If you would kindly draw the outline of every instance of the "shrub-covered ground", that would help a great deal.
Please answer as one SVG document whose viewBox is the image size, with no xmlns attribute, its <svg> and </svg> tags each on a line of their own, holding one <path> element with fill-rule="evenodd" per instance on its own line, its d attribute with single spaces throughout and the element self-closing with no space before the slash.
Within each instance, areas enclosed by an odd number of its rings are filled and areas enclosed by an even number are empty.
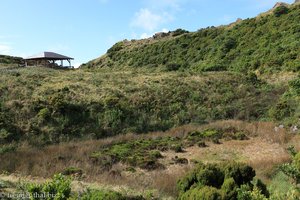
<svg viewBox="0 0 300 200">
<path fill-rule="evenodd" d="M 127 71 L 110 71 L 86 72 L 81 70 L 65 71 L 43 68 L 28 68 L 6 71 L 0 74 L 0 141 L 2 145 L 8 144 L 12 145 L 22 141 L 37 146 L 79 139 L 96 139 L 128 132 L 143 133 L 168 130 L 170 128 L 192 123 L 201 124 L 222 119 L 229 119 L 252 120 L 269 119 L 282 120 L 290 118 L 290 123 L 295 122 L 295 115 L 299 114 L 298 105 L 298 79 L 288 84 L 283 83 L 270 85 L 259 79 L 254 75 L 245 76 L 238 73 L 221 72 L 217 73 L 202 73 L 174 72 L 158 73 Z M 13 146 L 2 146 L 0 151 L 8 151 Z"/>
<path fill-rule="evenodd" d="M 168 195 L 172 198 L 189 199 L 264 199 L 270 196 L 274 199 L 297 199 L 299 195 L 299 156 L 293 148 L 286 148 L 292 143 L 300 150 L 299 142 L 300 110 L 299 41 L 300 25 L 299 4 L 288 7 L 281 7 L 267 14 L 223 27 L 202 29 L 192 34 L 180 29 L 147 40 L 119 42 L 109 49 L 105 56 L 88 63 L 80 70 L 62 70 L 39 67 L 17 68 L 18 58 L 0 56 L 0 62 L 4 69 L 0 69 L 0 168 L 3 174 L 19 172 L 21 176 L 28 175 L 49 177 L 61 173 L 79 180 L 96 181 L 109 185 L 126 185 L 137 190 L 143 190 L 143 198 L 100 189 L 83 191 L 83 199 L 151 199 Z M 77 198 L 71 191 L 69 180 L 59 174 L 53 181 L 42 184 L 30 184 L 18 189 L 24 191 L 41 193 L 51 191 L 64 196 L 60 199 Z M 0 181 L 0 192 L 10 188 L 17 188 L 14 182 Z M 153 189 L 160 194 L 145 195 L 149 189 Z M 247 163 L 248 164 L 227 163 L 228 159 Z M 261 182 L 257 178 L 265 180 L 268 188 Z M 287 155 L 287 151 L 291 152 L 291 158 Z M 178 187 L 174 187 L 179 178 Z M 193 167 L 194 171 L 187 173 Z"/>
<path fill-rule="evenodd" d="M 145 68 L 149 70 L 171 71 L 175 70 L 184 71 L 188 70 L 193 71 L 236 71 L 245 73 L 256 70 L 259 73 L 272 73 L 280 71 L 299 71 L 300 67 L 299 57 L 300 39 L 300 5 L 296 4 L 288 8 L 286 7 L 280 7 L 269 13 L 258 17 L 244 20 L 228 26 L 214 27 L 210 27 L 194 32 L 188 33 L 179 30 L 165 34 L 163 38 L 155 39 L 153 38 L 140 41 L 121 41 L 108 50 L 106 55 L 88 63 L 83 66 L 93 69 L 98 67 L 123 68 Z"/>
</svg>

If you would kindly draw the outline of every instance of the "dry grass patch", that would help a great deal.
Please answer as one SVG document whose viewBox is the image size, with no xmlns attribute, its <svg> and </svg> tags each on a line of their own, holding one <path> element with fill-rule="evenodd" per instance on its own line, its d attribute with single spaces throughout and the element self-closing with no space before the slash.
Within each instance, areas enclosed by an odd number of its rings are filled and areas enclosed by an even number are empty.
<svg viewBox="0 0 300 200">
<path fill-rule="evenodd" d="M 88 182 L 96 182 L 101 185 L 115 185 L 117 191 L 116 187 L 125 188 L 134 188 L 142 193 L 153 189 L 155 195 L 165 194 L 173 196 L 176 194 L 176 183 L 179 178 L 185 175 L 188 171 L 194 167 L 194 161 L 196 160 L 207 163 L 210 162 L 220 162 L 230 160 L 245 162 L 253 167 L 257 172 L 258 177 L 267 180 L 275 166 L 285 162 L 289 161 L 289 156 L 286 151 L 286 147 L 291 144 L 298 144 L 300 137 L 295 136 L 292 141 L 290 136 L 283 128 L 280 133 L 274 133 L 274 124 L 265 122 L 255 122 L 251 123 L 232 120 L 227 121 L 219 121 L 204 126 L 190 125 L 183 126 L 164 132 L 155 132 L 147 134 L 126 134 L 99 140 L 94 140 L 66 143 L 48 146 L 41 148 L 35 148 L 24 145 L 14 152 L 10 152 L 0 155 L 1 162 L 0 171 L 18 172 L 23 176 L 43 177 L 47 178 L 58 172 L 62 172 L 68 168 L 79 169 L 84 173 L 76 179 Z M 103 170 L 100 166 L 93 164 L 89 158 L 92 153 L 116 143 L 122 143 L 140 140 L 154 139 L 167 136 L 181 138 L 185 138 L 192 131 L 201 131 L 209 129 L 224 129 L 234 127 L 235 130 L 246 132 L 249 140 L 220 140 L 221 144 L 215 144 L 206 140 L 207 147 L 201 148 L 195 144 L 191 146 L 183 146 L 183 152 L 165 151 L 161 152 L 163 158 L 158 161 L 167 168 L 160 170 L 149 171 L 131 167 L 122 163 L 116 163 L 107 171 Z M 189 160 L 188 165 L 178 164 L 173 163 L 175 156 Z M 296 148 L 300 148 L 299 144 Z"/>
</svg>

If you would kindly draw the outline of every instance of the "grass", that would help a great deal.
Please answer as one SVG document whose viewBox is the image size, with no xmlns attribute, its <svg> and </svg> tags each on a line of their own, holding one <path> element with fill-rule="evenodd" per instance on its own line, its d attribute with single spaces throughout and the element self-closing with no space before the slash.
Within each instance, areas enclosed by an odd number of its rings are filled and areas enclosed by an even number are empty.
<svg viewBox="0 0 300 200">
<path fill-rule="evenodd" d="M 173 32 L 169 32 L 166 37 L 158 38 L 151 38 L 144 40 L 121 41 L 112 46 L 108 51 L 106 55 L 89 62 L 82 67 L 93 70 L 101 68 L 126 69 L 133 69 L 142 68 L 142 70 L 155 71 L 211 71 L 215 72 L 222 71 L 238 71 L 243 73 L 254 72 L 261 74 L 270 74 L 280 72 L 299 72 L 299 58 L 297 53 L 299 50 L 299 26 L 298 22 L 300 18 L 299 11 L 300 7 L 298 3 L 287 8 L 288 12 L 276 17 L 276 9 L 266 15 L 244 20 L 238 23 L 232 24 L 228 26 L 210 27 L 202 29 L 195 32 L 186 33 L 174 36 Z"/>
<path fill-rule="evenodd" d="M 201 124 L 223 119 L 255 120 L 268 117 L 268 112 L 284 92 L 285 86 L 274 87 L 265 83 L 257 87 L 251 83 L 247 82 L 247 78 L 240 74 L 226 72 L 201 74 L 184 72 L 151 73 L 149 72 L 137 73 L 133 71 L 118 71 L 114 72 L 105 70 L 93 73 L 80 70 L 57 70 L 45 68 L 26 68 L 11 72 L 0 73 L 0 78 L 3 83 L 0 87 L 0 121 L 3 125 L 1 132 L 7 133 L 5 137 L 0 138 L 2 144 L 14 142 L 26 142 L 34 146 L 40 146 L 81 139 L 97 139 L 130 132 L 139 133 L 144 133 L 156 131 L 164 131 L 174 127 L 192 123 Z"/>
<path fill-rule="evenodd" d="M 0 156 L 2 163 L 0 167 L 0 171 L 7 171 L 10 173 L 20 172 L 23 176 L 29 175 L 36 177 L 51 177 L 53 174 L 66 172 L 80 181 L 89 182 L 97 182 L 104 185 L 115 187 L 125 187 L 134 188 L 140 191 L 151 190 L 155 191 L 155 196 L 176 196 L 177 192 L 175 186 L 178 179 L 186 174 L 194 166 L 193 160 L 205 162 L 221 162 L 231 160 L 241 161 L 249 164 L 254 167 L 259 177 L 266 181 L 270 181 L 273 171 L 273 167 L 289 160 L 289 156 L 285 150 L 286 143 L 280 143 L 281 140 L 277 139 L 266 141 L 266 133 L 272 132 L 275 125 L 266 122 L 252 123 L 231 120 L 216 122 L 202 126 L 188 125 L 172 129 L 166 132 L 156 132 L 145 134 L 132 134 L 120 135 L 104 139 L 64 143 L 37 148 L 24 145 L 15 151 L 6 153 Z M 202 148 L 198 147 L 197 139 L 193 140 L 188 140 L 190 134 L 194 132 L 204 133 L 208 130 L 222 130 L 220 127 L 224 127 L 223 132 L 234 129 L 236 133 L 243 132 L 250 138 L 247 140 L 229 140 L 225 138 L 220 138 L 221 144 L 216 144 L 212 143 L 210 138 L 201 138 L 201 141 L 205 141 L 207 148 Z M 108 158 L 109 155 L 112 162 L 108 165 L 102 165 L 100 157 Z M 172 149 L 173 144 L 180 144 L 184 152 L 175 152 L 176 149 Z M 154 169 L 148 167 L 159 166 L 163 166 Z M 151 163 L 147 163 L 149 160 L 156 161 Z M 275 135 L 277 138 L 282 137 L 279 135 Z M 95 158 L 98 162 L 93 162 Z M 145 168 L 144 163 L 148 164 Z M 189 162 L 186 166 L 186 160 Z"/>
<path fill-rule="evenodd" d="M 272 14 L 254 19 L 248 19 L 230 27 L 209 28 L 190 33 L 179 31 L 180 35 L 172 33 L 161 39 L 136 41 L 124 41 L 117 44 L 103 57 L 89 63 L 85 68 L 77 70 L 61 70 L 39 67 L 17 68 L 12 58 L 4 57 L 6 64 L 1 64 L 0 77 L 0 171 L 42 177 L 50 177 L 54 174 L 61 173 L 72 176 L 79 181 L 96 182 L 113 188 L 116 193 L 100 189 L 93 190 L 88 198 L 94 194 L 116 196 L 121 195 L 118 187 L 141 192 L 146 198 L 173 196 L 177 196 L 176 182 L 195 166 L 196 162 L 215 163 L 234 160 L 250 164 L 257 172 L 257 177 L 270 184 L 270 189 L 282 191 L 288 189 L 277 184 L 281 181 L 288 182 L 282 174 L 275 175 L 277 166 L 290 161 L 285 147 L 294 143 L 299 150 L 299 138 L 289 127 L 299 126 L 300 107 L 299 100 L 299 63 L 297 58 L 299 35 L 298 31 L 299 6 L 292 6 L 289 13 L 276 17 Z"/>
</svg>

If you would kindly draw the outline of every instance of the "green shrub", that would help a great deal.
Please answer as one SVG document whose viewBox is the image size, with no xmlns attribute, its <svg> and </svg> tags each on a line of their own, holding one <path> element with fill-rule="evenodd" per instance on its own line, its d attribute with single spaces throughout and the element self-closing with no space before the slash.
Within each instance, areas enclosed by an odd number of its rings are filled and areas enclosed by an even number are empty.
<svg viewBox="0 0 300 200">
<path fill-rule="evenodd" d="M 171 159 L 177 164 L 184 164 L 184 165 L 188 164 L 188 159 L 184 158 L 180 158 L 176 156 L 174 156 L 176 157 Z"/>
<path fill-rule="evenodd" d="M 243 185 L 238 189 L 238 193 L 237 198 L 239 200 L 267 200 L 267 199 L 261 192 L 257 187 L 254 187 L 252 191 L 249 187 L 250 186 L 244 185 Z"/>
<path fill-rule="evenodd" d="M 300 182 L 300 152 L 299 152 L 292 157 L 292 162 L 290 163 L 286 163 L 280 166 L 280 170 L 289 177 L 297 184 L 299 184 Z"/>
<path fill-rule="evenodd" d="M 0 148 L 0 155 L 3 154 L 4 154 L 8 152 L 12 152 L 16 150 L 17 148 L 17 146 L 13 144 L 8 144 L 10 145 L 2 145 Z"/>
<path fill-rule="evenodd" d="M 79 198 L 82 200 L 98 200 L 102 199 L 113 200 L 126 200 L 126 198 L 119 193 L 111 191 L 107 191 L 93 190 L 88 190 Z"/>
<path fill-rule="evenodd" d="M 45 197 L 43 199 L 50 200 L 67 200 L 71 195 L 71 183 L 70 179 L 65 178 L 63 175 L 59 174 L 55 175 L 54 175 L 53 179 L 43 184 L 28 184 L 27 187 L 27 191 L 30 195 L 30 199 L 33 200 L 41 199 L 40 196 L 41 197 Z"/>
<path fill-rule="evenodd" d="M 181 144 L 173 144 L 175 145 L 171 145 L 170 149 L 175 151 L 175 153 L 179 153 L 184 152 L 183 148 Z"/>
<path fill-rule="evenodd" d="M 204 187 L 197 187 L 190 190 L 178 198 L 180 200 L 189 200 L 193 199 L 209 200 L 222 200 L 222 195 L 219 190 L 213 187 L 210 187 L 206 186 Z"/>
<path fill-rule="evenodd" d="M 298 77 L 298 78 L 294 80 L 289 83 L 290 89 L 292 90 L 291 92 L 298 96 L 300 96 L 300 77 Z"/>
<path fill-rule="evenodd" d="M 81 176 L 83 174 L 83 170 L 79 168 L 75 167 L 69 167 L 65 169 L 62 173 L 64 175 L 77 175 Z"/>
<path fill-rule="evenodd" d="M 289 12 L 289 8 L 285 6 L 277 6 L 279 7 L 275 8 L 274 12 L 273 10 L 275 16 L 278 17 L 279 17 L 284 14 L 287 14 Z"/>
<path fill-rule="evenodd" d="M 176 71 L 182 66 L 180 64 L 174 63 L 170 63 L 166 65 L 167 72 L 168 71 Z"/>
<path fill-rule="evenodd" d="M 197 181 L 197 185 L 210 186 L 217 188 L 220 188 L 222 184 L 224 181 L 224 173 L 218 167 L 213 165 L 214 164 L 209 164 L 207 165 L 203 165 L 199 167 L 196 173 Z"/>
<path fill-rule="evenodd" d="M 48 108 L 44 108 L 40 110 L 38 114 L 38 117 L 42 119 L 43 120 L 45 120 L 49 118 L 50 116 L 50 112 Z"/>
<path fill-rule="evenodd" d="M 171 33 L 173 34 L 171 35 L 176 36 L 181 35 L 185 33 L 187 33 L 189 32 L 183 29 L 177 29 Z"/>
<path fill-rule="evenodd" d="M 283 119 L 291 116 L 294 111 L 294 109 L 290 102 L 286 100 L 280 100 L 276 105 L 276 106 L 272 108 L 269 112 L 270 113 L 270 117 L 278 121 L 283 120 Z"/>
<path fill-rule="evenodd" d="M 197 143 L 198 147 L 204 148 L 202 147 L 207 147 L 206 143 L 204 141 L 200 141 Z"/>
<path fill-rule="evenodd" d="M 3 144 L 12 140 L 13 134 L 9 132 L 5 129 L 1 128 L 3 129 L 0 129 L 0 144 Z"/>
<path fill-rule="evenodd" d="M 238 187 L 233 178 L 229 178 L 225 179 L 223 183 L 221 188 L 222 192 L 223 199 L 226 200 L 235 199 L 237 195 L 237 189 Z"/>
<path fill-rule="evenodd" d="M 219 199 L 237 199 L 239 195 L 240 198 L 245 197 L 246 199 L 253 194 L 253 195 L 257 195 L 257 191 L 264 196 L 263 194 L 268 194 L 265 185 L 261 182 L 257 182 L 255 188 L 259 188 L 257 190 L 253 190 L 253 186 L 252 182 L 255 175 L 255 171 L 251 167 L 244 164 L 229 162 L 230 163 L 210 164 L 204 164 L 200 163 L 196 168 L 185 177 L 179 180 L 177 186 L 179 193 L 179 199 L 198 199 L 191 197 L 196 197 L 195 194 L 201 195 L 205 195 L 201 198 L 210 198 L 208 197 Z"/>
<path fill-rule="evenodd" d="M 225 178 L 233 178 L 235 182 L 238 186 L 241 186 L 242 184 L 246 184 L 251 182 L 255 176 L 255 172 L 253 168 L 245 164 L 232 162 L 230 163 L 228 163 L 224 164 L 223 169 L 225 174 Z"/>
</svg>

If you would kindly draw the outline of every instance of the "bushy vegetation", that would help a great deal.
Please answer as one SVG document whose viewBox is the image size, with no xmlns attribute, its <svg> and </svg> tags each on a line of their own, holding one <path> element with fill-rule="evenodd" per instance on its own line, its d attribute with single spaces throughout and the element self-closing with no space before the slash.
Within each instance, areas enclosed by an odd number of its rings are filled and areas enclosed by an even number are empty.
<svg viewBox="0 0 300 200">
<path fill-rule="evenodd" d="M 16 66 L 24 64 L 24 62 L 23 58 L 19 57 L 15 57 L 6 55 L 0 55 L 0 70 L 4 65 L 4 67 L 11 66 L 9 67 L 14 66 Z"/>
<path fill-rule="evenodd" d="M 2 145 L 15 142 L 24 141 L 37 146 L 79 139 L 97 139 L 118 134 L 131 132 L 140 133 L 145 133 L 153 131 L 165 130 L 185 124 L 194 123 L 200 124 L 221 119 L 231 119 L 254 120 L 267 117 L 269 109 L 276 100 L 282 93 L 282 89 L 271 86 L 265 83 L 254 85 L 244 76 L 235 73 L 197 74 L 171 72 L 165 73 L 150 73 L 146 72 L 137 74 L 129 71 L 125 73 L 108 71 L 104 71 L 92 73 L 81 71 L 65 71 L 43 68 L 26 68 L 7 72 L 0 74 L 1 83 L 0 88 L 0 141 Z"/>
<path fill-rule="evenodd" d="M 295 124 L 300 125 L 298 120 L 300 116 L 300 103 L 299 105 L 300 99 L 300 76 L 299 76 L 294 79 L 294 80 L 290 81 L 288 86 L 289 86 L 285 93 L 280 97 L 276 104 L 269 112 L 270 117 L 278 121 L 283 121 L 290 126 Z"/>
<path fill-rule="evenodd" d="M 279 17 L 284 14 L 287 14 L 289 12 L 289 8 L 283 5 L 282 5 L 280 6 L 279 6 L 273 11 L 275 16 L 278 17 Z"/>
<path fill-rule="evenodd" d="M 56 174 L 52 179 L 41 184 L 31 183 L 26 183 L 20 186 L 20 189 L 24 192 L 28 193 L 30 200 L 38 200 L 42 199 L 47 200 L 75 200 L 79 199 L 84 200 L 142 200 L 145 199 L 141 196 L 125 196 L 118 192 L 106 190 L 86 189 L 82 192 L 72 191 L 71 184 L 71 179 L 61 174 Z M 85 188 L 80 188 L 83 189 Z"/>
<path fill-rule="evenodd" d="M 244 164 L 236 163 L 232 163 L 210 164 L 204 164 L 200 163 L 199 166 L 182 179 L 178 181 L 179 199 L 183 200 L 188 199 L 208 199 L 206 200 L 215 199 L 242 199 L 240 200 L 249 199 L 262 199 L 260 198 L 252 198 L 256 195 L 260 197 L 265 198 L 269 196 L 268 192 L 265 185 L 259 180 L 253 183 L 253 179 L 255 176 L 255 171 L 251 167 Z"/>
<path fill-rule="evenodd" d="M 300 152 L 296 153 L 298 154 L 292 154 L 292 162 L 290 163 L 283 164 L 280 168 L 282 172 L 283 172 L 288 176 L 291 178 L 292 178 L 293 182 L 295 185 L 296 187 L 300 182 Z M 299 193 L 300 191 L 298 187 Z"/>
<path fill-rule="evenodd" d="M 145 200 L 142 196 L 138 196 L 134 197 L 125 196 L 120 193 L 112 191 L 94 190 L 90 190 L 90 189 L 82 195 L 80 197 L 81 200 L 107 200 L 105 199 L 110 200 Z M 75 200 L 75 198 L 73 199 Z"/>
<path fill-rule="evenodd" d="M 182 138 L 178 137 L 159 137 L 152 139 L 144 139 L 132 141 L 127 141 L 113 144 L 103 147 L 98 151 L 93 153 L 90 157 L 92 162 L 106 170 L 111 168 L 114 163 L 121 162 L 128 165 L 134 167 L 138 167 L 149 170 L 160 169 L 165 168 L 159 161 L 160 158 L 163 158 L 161 152 L 168 151 L 172 151 L 175 153 L 179 153 L 184 152 L 184 148 L 189 147 L 195 145 L 199 146 L 199 142 L 203 142 L 206 140 L 211 140 L 213 141 L 221 139 L 238 139 L 242 140 L 247 138 L 245 134 L 235 130 L 205 130 L 203 131 L 192 131 Z M 188 159 L 175 157 L 174 162 L 178 164 L 188 164 Z M 241 137 L 236 137 L 236 135 L 244 135 Z"/>
<path fill-rule="evenodd" d="M 42 184 L 38 184 L 32 183 L 27 185 L 26 188 L 31 200 L 37 200 L 41 199 L 52 200 L 66 200 L 70 198 L 71 196 L 71 180 L 67 178 L 60 174 L 56 174 L 51 181 L 46 182 Z"/>
<path fill-rule="evenodd" d="M 91 68 L 100 67 L 107 67 L 124 68 L 128 67 L 135 68 L 145 68 L 149 70 L 156 69 L 162 71 L 178 70 L 201 71 L 236 71 L 246 73 L 256 70 L 261 73 L 275 73 L 281 71 L 299 71 L 300 67 L 299 59 L 300 43 L 300 13 L 299 15 L 300 4 L 289 7 L 283 6 L 277 7 L 274 11 L 269 14 L 255 18 L 246 19 L 234 25 L 217 27 L 209 27 L 196 32 L 186 33 L 160 40 L 153 40 L 142 42 L 122 42 L 118 43 L 108 50 L 108 55 L 88 63 L 84 66 Z"/>
</svg>

